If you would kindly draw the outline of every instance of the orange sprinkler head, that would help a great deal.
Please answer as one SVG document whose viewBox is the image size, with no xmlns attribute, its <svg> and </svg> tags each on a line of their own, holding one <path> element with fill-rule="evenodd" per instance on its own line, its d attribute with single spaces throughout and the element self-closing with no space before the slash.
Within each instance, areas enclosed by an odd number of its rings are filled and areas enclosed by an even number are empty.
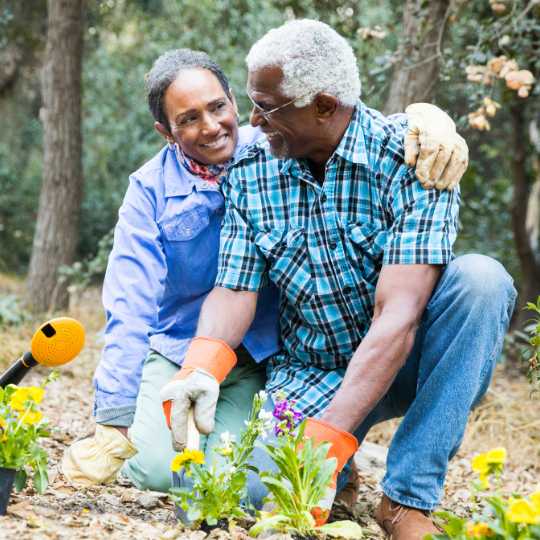
<svg viewBox="0 0 540 540">
<path fill-rule="evenodd" d="M 85 334 L 82 324 L 76 320 L 68 317 L 61 317 L 50 320 L 42 325 L 35 333 L 31 342 L 31 352 L 33 357 L 38 363 L 48 367 L 55 367 L 69 362 L 76 357 L 84 346 Z"/>
</svg>

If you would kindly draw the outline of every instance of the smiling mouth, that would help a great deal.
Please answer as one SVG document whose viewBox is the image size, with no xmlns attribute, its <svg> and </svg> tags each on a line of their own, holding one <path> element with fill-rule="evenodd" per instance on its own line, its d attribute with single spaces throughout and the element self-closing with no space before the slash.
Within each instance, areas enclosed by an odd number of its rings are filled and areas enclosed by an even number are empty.
<svg viewBox="0 0 540 540">
<path fill-rule="evenodd" d="M 203 148 L 215 150 L 215 149 L 219 149 L 226 145 L 227 142 L 229 138 L 229 134 L 223 134 L 213 141 L 209 143 L 199 145 Z"/>
</svg>

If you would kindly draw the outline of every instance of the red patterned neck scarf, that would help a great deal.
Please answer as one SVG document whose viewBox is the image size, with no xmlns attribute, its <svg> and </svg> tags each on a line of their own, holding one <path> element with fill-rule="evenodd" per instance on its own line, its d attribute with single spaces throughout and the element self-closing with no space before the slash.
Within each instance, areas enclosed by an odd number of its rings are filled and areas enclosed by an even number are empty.
<svg viewBox="0 0 540 540">
<path fill-rule="evenodd" d="M 176 142 L 174 145 L 174 150 L 179 163 L 185 167 L 190 173 L 202 180 L 219 184 L 226 178 L 229 167 L 232 163 L 233 159 L 221 164 L 202 164 L 194 159 L 189 157 L 182 151 Z"/>
</svg>

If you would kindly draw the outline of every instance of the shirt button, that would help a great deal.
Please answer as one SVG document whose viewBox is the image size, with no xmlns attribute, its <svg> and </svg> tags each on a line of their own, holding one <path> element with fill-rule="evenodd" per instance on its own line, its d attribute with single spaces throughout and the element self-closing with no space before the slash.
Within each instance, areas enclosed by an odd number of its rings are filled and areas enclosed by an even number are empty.
<svg viewBox="0 0 540 540">
<path fill-rule="evenodd" d="M 337 243 L 335 241 L 331 241 L 329 244 L 329 248 L 332 250 L 335 250 L 337 247 Z"/>
<path fill-rule="evenodd" d="M 350 294 L 352 290 L 350 286 L 344 286 L 343 289 L 343 293 L 346 294 Z"/>
<path fill-rule="evenodd" d="M 326 194 L 322 194 L 320 198 L 320 202 L 323 203 L 325 203 L 327 201 L 327 197 Z"/>
</svg>

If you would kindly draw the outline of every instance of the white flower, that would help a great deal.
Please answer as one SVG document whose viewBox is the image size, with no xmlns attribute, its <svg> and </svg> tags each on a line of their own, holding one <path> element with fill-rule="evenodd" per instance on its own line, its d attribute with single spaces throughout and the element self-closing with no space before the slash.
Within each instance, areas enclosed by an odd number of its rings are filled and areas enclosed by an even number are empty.
<svg viewBox="0 0 540 540">
<path fill-rule="evenodd" d="M 267 394 L 264 390 L 260 390 L 258 393 L 258 398 L 263 402 L 265 402 L 267 399 Z"/>
<path fill-rule="evenodd" d="M 230 447 L 231 443 L 235 442 L 235 435 L 227 431 L 221 433 L 220 438 L 221 442 L 227 447 Z"/>
<path fill-rule="evenodd" d="M 264 409 L 263 409 L 259 412 L 258 419 L 264 422 L 271 421 L 273 418 L 273 416 L 271 412 Z"/>
</svg>

